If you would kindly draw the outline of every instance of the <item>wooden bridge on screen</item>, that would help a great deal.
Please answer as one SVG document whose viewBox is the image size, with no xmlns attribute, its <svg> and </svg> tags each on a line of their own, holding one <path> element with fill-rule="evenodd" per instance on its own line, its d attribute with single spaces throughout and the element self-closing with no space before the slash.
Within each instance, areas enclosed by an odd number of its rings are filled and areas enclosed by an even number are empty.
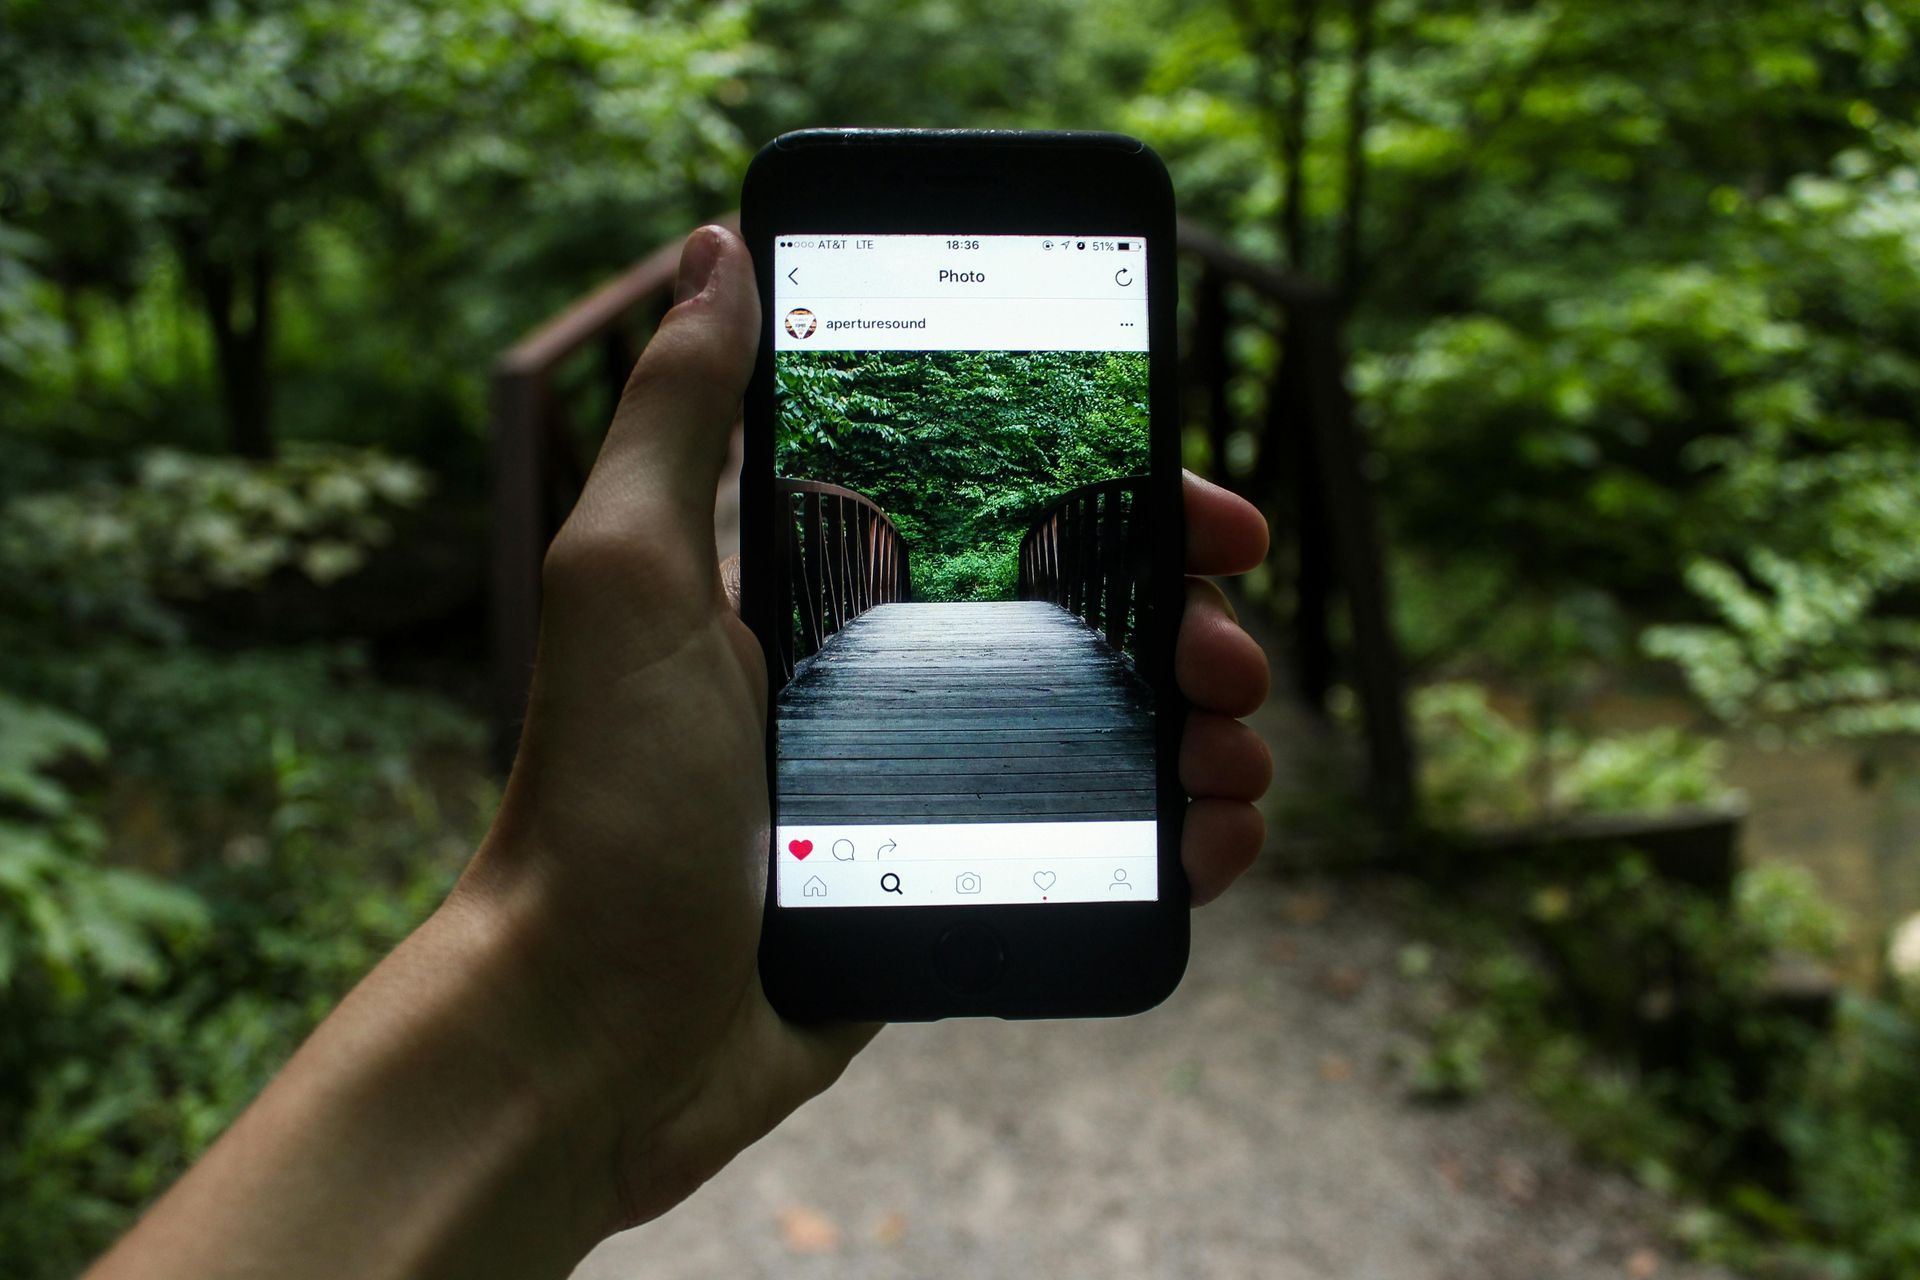
<svg viewBox="0 0 1920 1280">
<path fill-rule="evenodd" d="M 891 520 L 863 494 L 808 479 L 775 481 L 775 553 L 788 632 L 779 654 L 787 681 L 778 696 L 776 773 L 782 819 L 849 823 L 1152 819 L 1155 808 L 1151 695 L 1134 662 L 1151 637 L 1144 478 L 1134 477 L 1081 487 L 1059 497 L 1036 516 L 1019 549 L 1019 600 L 998 602 L 912 603 L 909 557 Z"/>
</svg>

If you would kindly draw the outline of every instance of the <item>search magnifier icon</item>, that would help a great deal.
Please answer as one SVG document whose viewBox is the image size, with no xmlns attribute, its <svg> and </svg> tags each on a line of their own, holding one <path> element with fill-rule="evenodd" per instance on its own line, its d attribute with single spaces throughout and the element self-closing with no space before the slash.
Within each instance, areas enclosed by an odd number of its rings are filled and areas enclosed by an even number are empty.
<svg viewBox="0 0 1920 1280">
<path fill-rule="evenodd" d="M 899 874 L 889 872 L 882 875 L 880 879 L 880 886 L 883 891 L 903 896 Z"/>
</svg>

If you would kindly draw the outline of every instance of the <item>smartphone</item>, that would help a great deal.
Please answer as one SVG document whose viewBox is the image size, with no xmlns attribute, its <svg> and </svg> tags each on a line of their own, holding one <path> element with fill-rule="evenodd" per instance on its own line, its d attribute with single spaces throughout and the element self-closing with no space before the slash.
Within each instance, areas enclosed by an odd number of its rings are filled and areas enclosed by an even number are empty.
<svg viewBox="0 0 1920 1280">
<path fill-rule="evenodd" d="M 1115 134 L 981 131 L 816 130 L 782 135 L 759 152 L 744 181 L 741 222 L 759 278 L 764 334 L 747 405 L 742 482 L 742 611 L 763 645 L 769 679 L 768 774 L 772 816 L 760 975 L 774 1006 L 794 1020 L 1102 1016 L 1144 1011 L 1172 992 L 1187 964 L 1189 895 L 1178 852 L 1185 801 L 1176 769 L 1183 712 L 1171 658 L 1183 597 L 1184 525 L 1177 431 L 1175 226 L 1172 187 L 1162 162 L 1142 142 Z"/>
</svg>

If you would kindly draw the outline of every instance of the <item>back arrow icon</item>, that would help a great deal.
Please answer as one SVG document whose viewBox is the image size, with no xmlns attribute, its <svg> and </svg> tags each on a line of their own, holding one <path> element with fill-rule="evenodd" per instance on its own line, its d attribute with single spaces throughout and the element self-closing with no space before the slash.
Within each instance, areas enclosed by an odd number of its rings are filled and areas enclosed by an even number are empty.
<svg viewBox="0 0 1920 1280">
<path fill-rule="evenodd" d="M 788 277 L 790 283 L 797 285 L 796 272 L 797 274 L 797 267 L 789 270 Z"/>
</svg>

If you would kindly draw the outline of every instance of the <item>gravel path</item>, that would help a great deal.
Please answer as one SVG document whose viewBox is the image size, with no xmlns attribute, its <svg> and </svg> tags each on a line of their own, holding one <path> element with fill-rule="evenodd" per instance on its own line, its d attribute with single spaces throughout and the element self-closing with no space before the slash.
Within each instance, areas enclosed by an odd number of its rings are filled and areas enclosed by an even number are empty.
<svg viewBox="0 0 1920 1280">
<path fill-rule="evenodd" d="M 1672 1260 L 1658 1242 L 1658 1207 L 1622 1179 L 1584 1167 L 1552 1129 L 1509 1099 L 1441 1110 L 1409 1103 L 1389 1054 L 1396 1030 L 1395 934 L 1364 889 L 1304 889 L 1261 873 L 1196 919 L 1194 959 L 1185 984 L 1165 1006 L 1137 1019 L 1079 1023 L 962 1022 L 889 1028 L 828 1095 L 814 1101 L 666 1218 L 609 1241 L 576 1272 L 578 1280 L 642 1277 L 1260 1277 L 1272 1280 L 1522 1280 L 1715 1276 Z"/>
</svg>

